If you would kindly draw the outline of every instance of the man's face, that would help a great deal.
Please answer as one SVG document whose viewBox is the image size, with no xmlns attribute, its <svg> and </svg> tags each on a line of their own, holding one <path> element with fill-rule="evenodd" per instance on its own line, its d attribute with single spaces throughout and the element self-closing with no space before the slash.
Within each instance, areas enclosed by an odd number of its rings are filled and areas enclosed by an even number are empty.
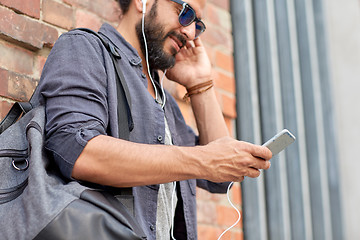
<svg viewBox="0 0 360 240">
<path fill-rule="evenodd" d="M 181 47 L 185 46 L 187 40 L 185 36 L 177 31 L 175 27 L 171 30 L 166 30 L 165 25 L 167 21 L 160 21 L 158 17 L 158 1 L 155 1 L 151 8 L 150 12 L 146 14 L 145 19 L 145 23 L 144 30 L 147 42 L 148 53 L 149 59 L 149 65 L 151 69 L 156 70 L 164 70 L 173 67 L 175 64 L 175 55 L 179 52 Z M 145 57 L 145 45 L 143 36 L 142 31 L 142 24 L 141 19 L 136 25 L 136 32 L 141 45 L 142 52 Z M 169 38 L 175 40 L 177 44 L 171 45 L 165 49 L 164 45 Z M 178 22 L 176 14 L 175 14 L 170 22 Z"/>
</svg>

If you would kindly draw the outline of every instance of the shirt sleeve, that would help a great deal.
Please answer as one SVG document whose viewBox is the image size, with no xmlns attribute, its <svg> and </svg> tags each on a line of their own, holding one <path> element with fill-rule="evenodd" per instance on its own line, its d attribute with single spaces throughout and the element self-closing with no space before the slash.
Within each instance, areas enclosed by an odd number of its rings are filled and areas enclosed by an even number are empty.
<svg viewBox="0 0 360 240">
<path fill-rule="evenodd" d="M 212 193 L 226 193 L 227 191 L 228 185 L 229 187 L 230 182 L 217 183 L 206 180 L 201 179 L 197 179 L 196 182 L 197 186 Z"/>
<path fill-rule="evenodd" d="M 58 39 L 51 52 L 44 67 L 41 79 L 39 84 L 40 102 L 45 105 L 46 113 L 46 124 L 45 128 L 46 136 L 45 148 L 49 151 L 64 177 L 70 179 L 75 162 L 79 156 L 89 140 L 101 134 L 106 134 L 108 123 L 107 82 L 107 76 L 104 61 L 104 48 L 99 40 L 89 34 L 85 33 L 83 34 L 74 32 L 64 34 Z"/>
</svg>

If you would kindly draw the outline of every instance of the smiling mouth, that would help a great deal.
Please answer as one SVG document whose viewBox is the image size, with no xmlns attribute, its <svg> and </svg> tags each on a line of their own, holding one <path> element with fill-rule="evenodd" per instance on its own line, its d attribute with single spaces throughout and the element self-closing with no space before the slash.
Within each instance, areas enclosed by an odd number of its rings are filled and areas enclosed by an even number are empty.
<svg viewBox="0 0 360 240">
<path fill-rule="evenodd" d="M 177 52 L 179 52 L 182 47 L 184 46 L 182 42 L 177 38 L 174 36 L 170 36 L 170 38 L 174 41 L 177 48 Z"/>
</svg>

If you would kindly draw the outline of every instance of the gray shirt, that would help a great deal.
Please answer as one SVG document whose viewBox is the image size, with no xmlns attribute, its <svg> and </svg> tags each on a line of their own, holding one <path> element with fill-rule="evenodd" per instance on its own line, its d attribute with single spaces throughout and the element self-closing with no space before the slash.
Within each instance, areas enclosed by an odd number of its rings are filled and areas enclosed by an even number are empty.
<svg viewBox="0 0 360 240">
<path fill-rule="evenodd" d="M 98 38 L 88 33 L 81 31 L 72 31 L 61 36 L 54 46 L 45 65 L 35 98 L 45 105 L 46 111 L 46 147 L 65 178 L 71 181 L 71 173 L 76 160 L 89 140 L 98 135 L 107 135 L 118 137 L 116 78 L 113 64 L 109 54 Z M 104 24 L 99 32 L 117 47 L 121 57 L 118 62 L 124 74 L 131 96 L 131 108 L 134 124 L 134 128 L 130 135 L 130 141 L 139 143 L 154 144 L 164 144 L 165 136 L 165 127 L 164 118 L 166 118 L 171 133 L 173 145 L 194 146 L 197 142 L 197 138 L 191 128 L 186 125 L 181 113 L 174 99 L 167 92 L 167 100 L 164 110 L 154 100 L 147 90 L 147 80 L 142 71 L 141 59 L 135 49 L 109 24 Z M 179 221 L 175 220 L 177 227 L 186 231 L 187 239 L 197 239 L 196 214 L 196 200 L 195 195 L 196 185 L 212 192 L 226 192 L 226 183 L 218 184 L 203 180 L 180 181 L 180 193 L 183 205 L 183 220 Z M 135 206 L 135 215 L 150 240 L 155 238 L 157 200 L 159 185 L 133 187 Z"/>
</svg>

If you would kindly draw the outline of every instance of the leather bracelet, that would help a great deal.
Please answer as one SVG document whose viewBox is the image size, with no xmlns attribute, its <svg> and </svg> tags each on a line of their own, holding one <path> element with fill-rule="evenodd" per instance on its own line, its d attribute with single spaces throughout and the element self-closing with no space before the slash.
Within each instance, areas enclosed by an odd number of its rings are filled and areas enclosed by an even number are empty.
<svg viewBox="0 0 360 240">
<path fill-rule="evenodd" d="M 203 93 L 204 92 L 205 92 L 213 87 L 213 80 L 209 80 L 209 81 L 202 83 L 196 85 L 192 87 L 187 89 L 187 93 L 184 95 L 183 100 L 188 100 L 190 96 Z"/>
</svg>

